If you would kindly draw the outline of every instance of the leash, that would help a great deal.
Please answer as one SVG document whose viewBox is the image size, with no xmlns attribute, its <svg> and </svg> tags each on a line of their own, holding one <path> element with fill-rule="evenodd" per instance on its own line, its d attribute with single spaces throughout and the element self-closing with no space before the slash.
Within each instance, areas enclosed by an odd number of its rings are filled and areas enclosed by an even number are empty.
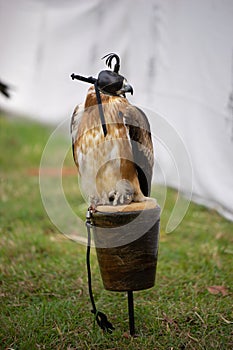
<svg viewBox="0 0 233 350">
<path fill-rule="evenodd" d="M 88 286 L 89 294 L 92 306 L 92 308 L 91 312 L 95 315 L 95 319 L 100 328 L 104 331 L 110 333 L 115 329 L 113 325 L 108 321 L 107 316 L 103 313 L 97 310 L 94 299 L 92 288 L 92 280 L 91 273 L 90 258 L 91 238 L 91 230 L 92 226 L 91 219 L 91 213 L 90 209 L 88 209 L 86 215 L 86 223 L 88 239 L 87 243 L 86 260 L 88 279 Z"/>
<path fill-rule="evenodd" d="M 91 77 L 85 77 L 72 73 L 71 76 L 72 80 L 76 79 L 81 81 L 93 84 L 95 88 L 95 91 L 97 99 L 99 113 L 101 122 L 102 128 L 104 135 L 105 138 L 107 134 L 107 129 L 105 119 L 103 110 L 101 96 L 98 87 L 97 83 L 98 83 L 97 79 L 90 76 Z"/>
<path fill-rule="evenodd" d="M 104 135 L 105 138 L 107 134 L 107 130 L 105 120 L 103 109 L 101 98 L 101 97 L 97 84 L 97 80 L 94 84 L 96 94 L 98 105 L 99 112 L 102 126 L 103 131 Z"/>
</svg>

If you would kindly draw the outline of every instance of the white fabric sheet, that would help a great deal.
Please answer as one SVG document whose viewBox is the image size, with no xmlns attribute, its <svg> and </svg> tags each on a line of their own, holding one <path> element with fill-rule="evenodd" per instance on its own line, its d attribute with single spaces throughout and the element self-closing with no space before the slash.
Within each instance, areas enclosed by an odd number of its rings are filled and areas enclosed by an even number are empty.
<svg viewBox="0 0 233 350">
<path fill-rule="evenodd" d="M 96 76 L 99 71 L 106 68 L 100 58 L 110 52 L 117 52 L 121 58 L 121 72 L 134 87 L 135 93 L 130 101 L 153 112 L 149 113 L 156 150 L 157 165 L 155 179 L 189 194 L 193 187 L 193 199 L 217 210 L 229 219 L 233 219 L 233 43 L 232 39 L 233 27 L 233 2 L 229 0 L 220 1 L 208 0 L 203 1 L 183 0 L 171 1 L 155 0 L 71 0 L 67 1 L 35 0 L 0 0 L 0 49 L 0 79 L 13 85 L 12 99 L 7 100 L 0 96 L 0 106 L 8 111 L 30 116 L 43 122 L 57 124 L 71 115 L 74 106 L 83 100 L 88 86 L 84 83 L 70 81 L 70 76 L 72 72 L 87 76 L 91 75 Z"/>
</svg>

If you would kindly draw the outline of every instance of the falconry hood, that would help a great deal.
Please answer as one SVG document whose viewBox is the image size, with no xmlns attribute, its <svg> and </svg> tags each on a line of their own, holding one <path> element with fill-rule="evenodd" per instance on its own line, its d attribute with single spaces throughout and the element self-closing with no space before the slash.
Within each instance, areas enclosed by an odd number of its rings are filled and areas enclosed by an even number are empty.
<svg viewBox="0 0 233 350">
<path fill-rule="evenodd" d="M 120 59 L 118 55 L 114 53 L 111 53 L 101 58 L 103 59 L 106 58 L 106 65 L 110 68 L 112 68 L 112 61 L 115 57 L 116 62 L 113 71 L 109 70 L 104 70 L 100 72 L 97 79 L 92 77 L 85 77 L 72 73 L 71 77 L 73 81 L 75 79 L 94 84 L 98 105 L 101 122 L 104 135 L 106 136 L 107 131 L 102 104 L 100 92 L 106 94 L 116 96 L 124 97 L 127 92 L 133 94 L 133 90 L 132 86 L 128 84 L 127 80 L 121 75 L 118 73 L 120 68 Z"/>
<path fill-rule="evenodd" d="M 106 61 L 106 65 L 110 68 L 112 68 L 112 61 L 115 57 L 116 61 L 113 71 L 109 70 L 104 70 L 99 73 L 97 81 L 97 85 L 100 91 L 103 93 L 116 96 L 124 96 L 125 98 L 125 93 L 129 92 L 133 95 L 133 90 L 132 86 L 128 84 L 127 80 L 121 75 L 119 74 L 120 64 L 120 59 L 118 55 L 113 53 L 111 53 L 101 58 L 103 59 L 107 57 Z"/>
</svg>

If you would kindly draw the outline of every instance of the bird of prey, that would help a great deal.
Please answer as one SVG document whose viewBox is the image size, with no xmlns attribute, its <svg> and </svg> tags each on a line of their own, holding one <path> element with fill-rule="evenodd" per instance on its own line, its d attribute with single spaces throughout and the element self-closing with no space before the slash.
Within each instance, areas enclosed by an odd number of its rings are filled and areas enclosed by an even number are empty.
<svg viewBox="0 0 233 350">
<path fill-rule="evenodd" d="M 104 57 L 109 68 L 112 69 L 112 59 L 116 60 L 114 70 L 104 70 L 100 72 L 97 79 L 91 77 L 80 79 L 86 81 L 95 82 L 95 87 L 91 86 L 88 90 L 84 103 L 78 105 L 73 112 L 71 123 L 71 129 L 74 160 L 78 170 L 82 190 L 92 207 L 99 205 L 115 205 L 128 204 L 133 201 L 138 202 L 145 201 L 150 194 L 152 173 L 154 158 L 150 127 L 147 117 L 142 110 L 130 104 L 125 93 L 133 93 L 132 87 L 123 76 L 119 74 L 120 64 L 119 56 L 115 54 L 109 54 Z M 101 109 L 104 120 L 100 119 Z"/>
</svg>

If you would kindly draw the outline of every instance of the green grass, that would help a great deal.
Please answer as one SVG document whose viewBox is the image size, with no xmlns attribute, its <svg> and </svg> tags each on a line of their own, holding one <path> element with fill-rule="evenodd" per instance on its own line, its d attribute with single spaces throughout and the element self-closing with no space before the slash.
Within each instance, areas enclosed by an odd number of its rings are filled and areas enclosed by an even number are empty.
<svg viewBox="0 0 233 350">
<path fill-rule="evenodd" d="M 125 293 L 117 293 L 105 291 L 102 285 L 94 248 L 91 257 L 92 261 L 93 287 L 97 304 L 100 310 L 106 313 L 116 329 L 112 334 L 104 334 L 93 321 L 88 294 L 85 261 L 85 247 L 66 239 L 49 220 L 41 202 L 37 174 L 30 171 L 39 167 L 41 155 L 51 131 L 47 128 L 25 120 L 0 117 L 1 142 L 1 152 L 0 157 L 1 169 L 0 276 L 0 349 L 30 350 L 43 349 L 88 349 L 121 350 L 152 349 L 161 350 L 182 349 L 229 350 L 233 348 L 232 279 L 233 237 L 232 239 L 233 224 L 221 217 L 215 212 L 192 203 L 180 226 L 171 234 L 165 234 L 165 225 L 176 197 L 176 192 L 169 189 L 161 219 L 161 235 L 157 270 L 156 285 L 152 289 L 135 293 L 135 321 L 139 338 L 128 337 L 127 297 Z M 64 180 L 64 189 L 74 207 L 82 201 L 78 192 L 76 176 L 66 176 Z M 226 293 L 211 294 L 207 288 L 214 285 L 221 286 Z M 66 166 L 73 167 L 71 151 L 65 161 Z M 159 192 L 159 188 L 154 188 L 155 197 Z"/>
</svg>

